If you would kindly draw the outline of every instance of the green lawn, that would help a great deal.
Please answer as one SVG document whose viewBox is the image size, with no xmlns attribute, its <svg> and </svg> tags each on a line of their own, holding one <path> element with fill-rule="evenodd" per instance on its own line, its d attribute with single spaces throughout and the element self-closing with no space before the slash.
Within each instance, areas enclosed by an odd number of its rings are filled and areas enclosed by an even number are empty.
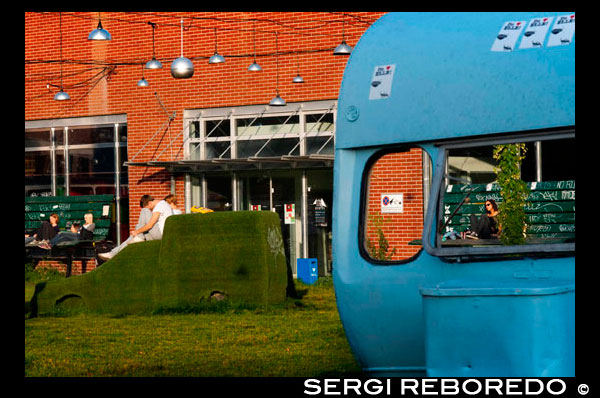
<svg viewBox="0 0 600 398">
<path fill-rule="evenodd" d="M 198 313 L 125 316 L 119 317 L 104 315 L 83 314 L 61 317 L 44 317 L 25 320 L 25 377 L 69 376 L 248 376 L 347 377 L 360 375 L 360 369 L 352 355 L 338 315 L 331 279 L 323 279 L 311 287 L 297 282 L 297 289 L 302 297 L 294 300 L 289 299 L 282 305 L 256 309 L 222 308 L 216 311 L 205 311 Z M 26 283 L 26 302 L 33 293 L 32 283 Z"/>
</svg>

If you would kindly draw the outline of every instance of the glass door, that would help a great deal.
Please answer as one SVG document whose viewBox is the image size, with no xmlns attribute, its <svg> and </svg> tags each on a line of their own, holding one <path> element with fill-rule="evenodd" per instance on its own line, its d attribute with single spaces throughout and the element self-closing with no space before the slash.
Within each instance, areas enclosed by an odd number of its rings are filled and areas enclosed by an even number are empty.
<svg viewBox="0 0 600 398">
<path fill-rule="evenodd" d="M 302 256 L 301 189 L 296 189 L 300 179 L 288 172 L 287 175 L 277 175 L 274 173 L 271 178 L 272 186 L 272 199 L 273 207 L 280 217 L 281 226 L 286 255 L 286 260 L 291 268 L 293 274 L 296 275 L 296 259 Z"/>
</svg>

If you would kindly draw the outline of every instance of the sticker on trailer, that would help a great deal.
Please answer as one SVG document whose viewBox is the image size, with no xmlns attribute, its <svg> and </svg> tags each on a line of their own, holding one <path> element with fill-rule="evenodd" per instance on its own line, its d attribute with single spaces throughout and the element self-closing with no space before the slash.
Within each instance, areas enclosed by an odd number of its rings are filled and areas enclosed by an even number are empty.
<svg viewBox="0 0 600 398">
<path fill-rule="evenodd" d="M 369 100 L 385 99 L 390 97 L 391 93 L 393 76 L 395 68 L 395 64 L 391 64 L 389 65 L 375 66 L 370 86 Z"/>
<path fill-rule="evenodd" d="M 386 194 L 381 194 L 381 213 L 403 213 L 403 193 L 388 193 Z"/>
<path fill-rule="evenodd" d="M 525 24 L 525 21 L 507 21 L 502 27 L 497 35 L 495 40 L 490 51 L 506 52 L 515 50 L 515 44 L 521 33 Z"/>
<path fill-rule="evenodd" d="M 550 36 L 547 45 L 548 47 L 564 45 L 569 45 L 572 41 L 575 29 L 575 13 L 571 14 L 563 15 L 557 17 L 556 21 L 550 32 Z"/>
<path fill-rule="evenodd" d="M 538 18 L 535 18 L 530 21 L 529 24 L 525 30 L 519 47 L 520 49 L 539 48 L 543 46 L 546 35 L 553 20 L 553 17 L 542 17 Z"/>
</svg>

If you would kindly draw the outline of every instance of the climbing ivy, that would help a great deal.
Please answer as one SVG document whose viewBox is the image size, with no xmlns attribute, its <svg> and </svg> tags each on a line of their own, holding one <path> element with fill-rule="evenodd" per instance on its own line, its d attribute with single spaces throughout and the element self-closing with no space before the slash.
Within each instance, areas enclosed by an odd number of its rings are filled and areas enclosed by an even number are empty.
<svg viewBox="0 0 600 398">
<path fill-rule="evenodd" d="M 499 209 L 498 220 L 501 227 L 500 240 L 506 245 L 514 245 L 523 244 L 525 240 L 526 217 L 524 208 L 529 191 L 526 183 L 522 180 L 520 171 L 522 162 L 525 157 L 527 149 L 525 143 L 519 143 L 515 144 L 506 144 L 494 146 L 493 156 L 498 162 L 495 172 L 497 176 L 497 181 L 500 187 L 500 193 L 503 199 L 498 205 Z"/>
<path fill-rule="evenodd" d="M 373 225 L 376 230 L 378 238 L 377 245 L 372 242 L 370 238 L 366 237 L 366 243 L 367 249 L 371 257 L 378 260 L 384 260 L 388 261 L 392 259 L 396 252 L 396 248 L 393 248 L 391 252 L 388 254 L 389 247 L 389 243 L 382 230 L 383 225 L 386 221 L 382 216 L 370 215 L 369 220 L 370 224 Z"/>
</svg>

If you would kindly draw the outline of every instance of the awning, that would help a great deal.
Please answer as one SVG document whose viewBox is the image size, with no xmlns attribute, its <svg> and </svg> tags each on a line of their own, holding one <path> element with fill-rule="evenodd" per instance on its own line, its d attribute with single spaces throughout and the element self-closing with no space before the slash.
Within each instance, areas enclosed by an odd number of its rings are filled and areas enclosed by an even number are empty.
<svg viewBox="0 0 600 398">
<path fill-rule="evenodd" d="M 164 168 L 170 172 L 192 172 L 225 171 L 260 170 L 273 169 L 295 169 L 318 168 L 329 168 L 333 167 L 334 155 L 314 154 L 316 155 L 297 156 L 257 157 L 242 158 L 236 159 L 222 158 L 218 158 L 206 160 L 185 160 L 163 161 L 129 162 L 124 162 L 123 166 L 132 167 L 155 167 Z"/>
</svg>

